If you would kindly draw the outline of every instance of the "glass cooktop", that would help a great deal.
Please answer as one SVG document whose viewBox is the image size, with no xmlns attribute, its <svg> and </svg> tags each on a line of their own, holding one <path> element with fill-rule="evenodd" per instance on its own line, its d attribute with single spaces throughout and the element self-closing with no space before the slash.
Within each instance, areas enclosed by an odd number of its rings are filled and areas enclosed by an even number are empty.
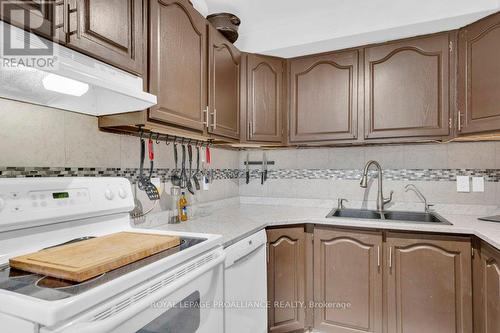
<svg viewBox="0 0 500 333">
<path fill-rule="evenodd" d="M 11 268 L 7 265 L 0 266 L 0 289 L 1 289 L 49 301 L 62 300 L 77 295 L 136 270 L 162 259 L 187 249 L 206 240 L 203 238 L 197 238 L 181 237 L 181 243 L 177 246 L 127 265 L 80 283 L 64 280 L 31 273 Z M 93 237 L 83 237 L 57 246 L 88 239 Z"/>
</svg>

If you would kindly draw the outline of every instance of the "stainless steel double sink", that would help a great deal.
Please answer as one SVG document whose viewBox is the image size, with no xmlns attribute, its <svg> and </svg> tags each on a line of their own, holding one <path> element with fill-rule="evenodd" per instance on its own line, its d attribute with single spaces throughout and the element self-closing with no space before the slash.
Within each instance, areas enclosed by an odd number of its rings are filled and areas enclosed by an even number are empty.
<svg viewBox="0 0 500 333">
<path fill-rule="evenodd" d="M 380 212 L 371 210 L 353 209 L 334 209 L 325 217 L 330 218 L 336 218 L 334 217 L 342 218 L 365 219 L 378 220 L 407 223 L 426 223 L 435 224 L 452 225 L 451 223 L 436 213 L 432 212 L 427 213 L 421 212 L 397 211 L 388 211 Z"/>
</svg>

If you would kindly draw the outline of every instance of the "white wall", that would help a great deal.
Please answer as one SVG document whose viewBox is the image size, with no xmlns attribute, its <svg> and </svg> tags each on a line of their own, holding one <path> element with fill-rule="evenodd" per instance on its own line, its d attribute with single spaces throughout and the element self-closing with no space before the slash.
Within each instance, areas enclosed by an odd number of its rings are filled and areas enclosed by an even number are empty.
<svg viewBox="0 0 500 333">
<path fill-rule="evenodd" d="M 500 9 L 500 2 L 496 0 L 419 0 L 376 0 L 372 1 L 350 0 L 312 0 L 308 1 L 290 0 L 207 0 L 210 13 L 225 11 L 233 12 L 241 17 L 240 37 L 236 44 L 241 49 L 245 51 L 287 57 L 333 50 L 453 29 L 463 26 Z"/>
</svg>

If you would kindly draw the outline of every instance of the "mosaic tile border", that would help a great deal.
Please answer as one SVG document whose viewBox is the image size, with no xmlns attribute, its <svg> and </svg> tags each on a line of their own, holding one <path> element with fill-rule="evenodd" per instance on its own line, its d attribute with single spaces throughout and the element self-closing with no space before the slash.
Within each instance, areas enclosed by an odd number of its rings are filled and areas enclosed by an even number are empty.
<svg viewBox="0 0 500 333">
<path fill-rule="evenodd" d="M 0 167 L 0 178 L 17 178 L 40 177 L 124 177 L 130 179 L 134 184 L 139 176 L 139 168 L 88 168 L 52 167 Z M 212 169 L 213 173 L 213 178 L 218 180 L 225 179 L 238 179 L 240 175 L 239 169 Z M 155 169 L 153 173 L 153 178 L 159 178 L 163 181 L 169 179 L 173 169 Z"/>
<path fill-rule="evenodd" d="M 387 169 L 383 171 L 383 179 L 397 181 L 456 181 L 456 176 L 471 176 L 484 177 L 486 182 L 500 182 L 500 169 Z M 356 169 L 276 169 L 268 171 L 268 179 L 321 179 L 344 180 L 359 180 L 362 174 L 362 170 Z M 261 171 L 258 168 L 251 170 L 251 178 L 260 178 Z M 371 169 L 369 173 L 371 177 L 377 177 L 377 172 Z M 245 173 L 243 170 L 239 178 L 244 178 Z"/>
<path fill-rule="evenodd" d="M 0 178 L 52 177 L 125 177 L 129 179 L 133 182 L 137 180 L 139 173 L 139 168 L 100 168 L 56 167 L 0 167 Z M 383 179 L 398 181 L 456 181 L 456 176 L 473 176 L 484 177 L 486 182 L 500 182 L 500 169 L 387 169 L 383 171 Z M 321 179 L 344 180 L 358 180 L 361 178 L 362 170 L 356 169 L 270 169 L 268 173 L 268 179 Z M 213 175 L 214 179 L 236 179 L 245 177 L 245 170 L 241 169 L 213 169 Z M 164 181 L 171 177 L 172 169 L 155 169 L 153 173 L 153 177 L 162 179 Z M 260 169 L 251 169 L 251 178 L 260 178 Z M 377 177 L 376 171 L 370 169 L 370 177 Z"/>
</svg>

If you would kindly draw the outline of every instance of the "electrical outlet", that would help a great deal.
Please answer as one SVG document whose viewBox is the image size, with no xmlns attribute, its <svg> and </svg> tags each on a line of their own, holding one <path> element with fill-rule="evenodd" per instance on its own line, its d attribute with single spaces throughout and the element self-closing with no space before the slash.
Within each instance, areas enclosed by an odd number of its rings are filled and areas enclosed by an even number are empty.
<svg viewBox="0 0 500 333">
<path fill-rule="evenodd" d="M 485 188 L 484 179 L 484 177 L 473 177 L 472 180 L 472 191 L 475 192 L 484 192 Z"/>
<path fill-rule="evenodd" d="M 457 192 L 463 192 L 465 193 L 470 192 L 470 177 L 468 176 L 457 176 Z"/>
</svg>

